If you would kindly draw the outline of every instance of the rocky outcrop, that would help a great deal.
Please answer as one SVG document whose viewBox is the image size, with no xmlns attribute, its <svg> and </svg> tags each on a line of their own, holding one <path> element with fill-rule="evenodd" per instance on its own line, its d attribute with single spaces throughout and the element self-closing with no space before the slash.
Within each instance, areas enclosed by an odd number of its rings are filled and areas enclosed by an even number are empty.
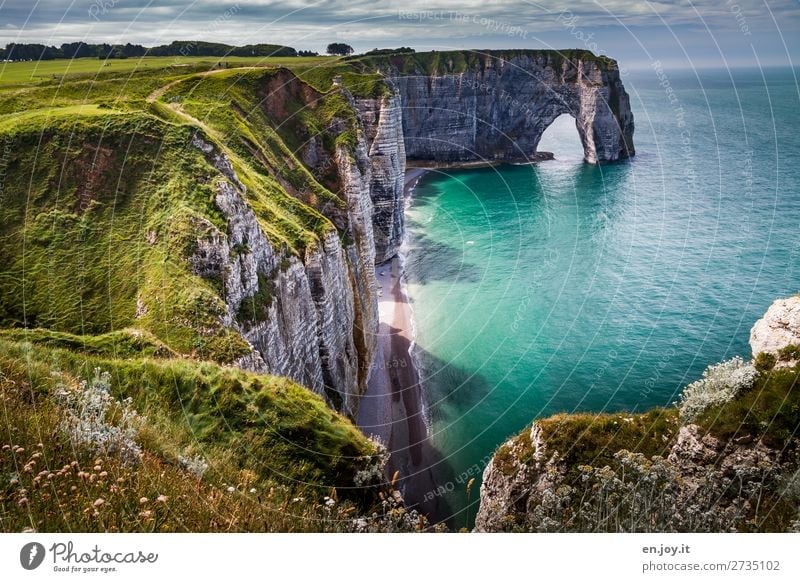
<svg viewBox="0 0 800 582">
<path fill-rule="evenodd" d="M 781 492 L 797 470 L 796 460 L 779 447 L 770 447 L 760 440 L 743 436 L 730 440 L 718 439 L 694 424 L 682 426 L 665 456 L 648 456 L 621 450 L 614 455 L 616 469 L 606 465 L 570 467 L 541 437 L 541 430 L 535 422 L 529 436 L 533 454 L 524 436 L 514 438 L 501 448 L 503 458 L 494 457 L 485 469 L 475 530 L 481 532 L 520 531 L 703 531 L 720 532 L 751 528 L 762 518 L 756 529 L 763 528 L 770 511 L 767 499 Z"/>
<path fill-rule="evenodd" d="M 759 319 L 751 329 L 750 338 L 750 344 L 754 358 L 763 351 L 776 357 L 776 367 L 790 367 L 796 365 L 798 361 L 794 354 L 787 353 L 786 348 L 792 346 L 800 346 L 800 296 L 796 296 L 788 298 L 776 300 L 768 309 L 763 318 Z"/>
<path fill-rule="evenodd" d="M 751 339 L 754 356 L 763 352 L 774 354 L 779 363 L 789 352 L 793 358 L 782 367 L 762 366 L 760 374 L 752 364 L 746 365 L 754 373 L 740 388 L 725 393 L 724 379 L 717 374 L 724 364 L 713 365 L 703 373 L 703 384 L 695 381 L 686 391 L 705 404 L 700 413 L 685 415 L 686 397 L 679 408 L 656 409 L 636 414 L 565 414 L 535 421 L 531 427 L 499 447 L 484 471 L 476 531 L 783 531 L 800 526 L 800 489 L 796 485 L 800 470 L 796 385 L 800 374 L 796 355 L 799 302 L 797 297 L 776 301 L 753 328 Z M 739 383 L 743 376 L 734 372 L 728 381 Z"/>
<path fill-rule="evenodd" d="M 388 60 L 382 70 L 394 80 L 402 99 L 405 148 L 409 159 L 441 163 L 456 163 L 480 160 L 531 161 L 535 159 L 538 145 L 544 131 L 559 116 L 566 113 L 574 117 L 587 163 L 602 163 L 625 159 L 634 155 L 633 136 L 634 124 L 628 96 L 623 86 L 616 62 L 584 51 L 487 51 L 483 53 L 435 53 Z M 435 64 L 423 62 L 422 58 L 435 59 Z"/>
<path fill-rule="evenodd" d="M 554 490 L 563 476 L 563 468 L 558 466 L 552 453 L 549 454 L 541 437 L 541 428 L 535 422 L 522 438 L 512 439 L 502 445 L 508 455 L 502 461 L 493 457 L 484 471 L 480 492 L 481 501 L 474 528 L 479 532 L 502 531 L 505 527 L 504 521 L 511 515 L 525 514 L 529 509 L 529 501 L 540 498 L 549 490 Z"/>
</svg>

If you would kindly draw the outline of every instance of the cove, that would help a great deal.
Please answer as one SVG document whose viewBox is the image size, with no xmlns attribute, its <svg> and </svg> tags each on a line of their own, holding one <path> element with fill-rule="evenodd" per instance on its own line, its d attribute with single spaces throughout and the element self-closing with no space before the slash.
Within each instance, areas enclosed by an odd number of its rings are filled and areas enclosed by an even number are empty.
<svg viewBox="0 0 800 582">
<path fill-rule="evenodd" d="M 699 377 L 705 366 L 736 355 L 749 357 L 748 330 L 775 298 L 796 293 L 800 287 L 798 170 L 787 161 L 800 156 L 800 145 L 788 126 L 772 123 L 773 118 L 791 118 L 792 71 L 774 71 L 763 80 L 757 71 L 671 73 L 671 86 L 682 108 L 678 119 L 654 72 L 626 78 L 637 122 L 637 157 L 628 163 L 597 166 L 582 163 L 580 152 L 536 165 L 428 172 L 417 186 L 407 212 L 406 273 L 416 328 L 416 351 L 430 418 L 431 441 L 440 457 L 433 469 L 451 526 L 468 527 L 474 515 L 479 477 L 468 498 L 461 474 L 481 472 L 488 454 L 534 419 L 562 412 L 635 410 L 672 405 L 683 386 Z M 691 127 L 688 144 L 684 130 Z"/>
</svg>

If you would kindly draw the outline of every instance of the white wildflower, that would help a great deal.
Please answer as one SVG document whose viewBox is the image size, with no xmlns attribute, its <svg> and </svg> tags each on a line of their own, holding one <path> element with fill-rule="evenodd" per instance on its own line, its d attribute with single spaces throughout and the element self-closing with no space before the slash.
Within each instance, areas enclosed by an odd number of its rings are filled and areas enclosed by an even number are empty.
<svg viewBox="0 0 800 582">
<path fill-rule="evenodd" d="M 143 420 L 132 407 L 131 398 L 119 402 L 110 393 L 110 375 L 96 368 L 91 382 L 82 382 L 78 390 L 71 390 L 62 385 L 57 395 L 65 410 L 65 417 L 60 425 L 76 448 L 86 448 L 94 455 L 119 455 L 123 462 L 132 464 L 138 462 L 143 451 L 135 441 Z M 118 412 L 118 420 L 113 425 L 109 418 L 114 412 Z"/>
<path fill-rule="evenodd" d="M 199 481 L 210 467 L 206 461 L 200 454 L 189 457 L 179 456 L 178 460 L 180 467 L 195 476 Z"/>
<path fill-rule="evenodd" d="M 733 359 L 708 367 L 703 373 L 703 378 L 689 385 L 684 389 L 679 405 L 681 417 L 685 420 L 693 420 L 709 407 L 726 403 L 742 391 L 751 388 L 758 374 L 754 366 L 740 357 L 734 357 Z"/>
</svg>

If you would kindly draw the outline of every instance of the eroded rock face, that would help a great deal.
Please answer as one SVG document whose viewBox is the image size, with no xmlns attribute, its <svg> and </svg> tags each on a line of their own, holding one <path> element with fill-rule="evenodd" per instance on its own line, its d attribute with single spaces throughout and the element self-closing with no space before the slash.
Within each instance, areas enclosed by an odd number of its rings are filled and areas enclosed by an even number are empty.
<svg viewBox="0 0 800 582">
<path fill-rule="evenodd" d="M 510 440 L 503 447 L 507 453 L 501 460 L 494 456 L 485 469 L 480 490 L 481 501 L 475 524 L 475 530 L 479 532 L 503 531 L 504 523 L 508 516 L 528 513 L 530 503 L 550 489 L 554 489 L 562 477 L 562 473 L 552 453 L 548 453 L 542 440 L 540 427 L 534 422 L 526 437 L 530 440 L 523 445 L 518 438 Z M 523 454 L 523 449 L 532 450 L 532 454 Z"/>
<path fill-rule="evenodd" d="M 800 346 L 800 297 L 795 296 L 790 298 L 776 300 L 768 309 L 763 318 L 759 319 L 751 329 L 750 338 L 750 345 L 754 357 L 763 351 L 777 356 L 781 349 L 791 345 Z M 775 367 L 790 367 L 797 364 L 797 359 L 779 359 Z"/>
<path fill-rule="evenodd" d="M 406 156 L 403 134 L 401 97 L 395 88 L 391 95 L 375 99 L 360 99 L 356 102 L 358 111 L 364 126 L 371 168 L 370 194 L 374 208 L 373 221 L 376 263 L 381 264 L 396 255 L 401 244 L 404 232 L 404 183 Z"/>
<path fill-rule="evenodd" d="M 192 143 L 204 152 L 225 178 L 217 184 L 215 202 L 227 221 L 227 232 L 222 232 L 209 222 L 200 229 L 195 253 L 188 259 L 196 273 L 207 278 L 220 278 L 227 309 L 224 324 L 238 331 L 252 347 L 252 352 L 236 362 L 242 368 L 289 377 L 325 397 L 332 406 L 352 418 L 357 414 L 358 400 L 366 383 L 361 370 L 368 369 L 373 349 L 377 318 L 369 177 L 358 170 L 358 163 L 343 151 L 337 154 L 348 207 L 346 220 L 352 242 L 344 247 L 336 230 L 330 230 L 317 245 L 308 245 L 303 260 L 271 245 L 250 205 L 245 201 L 246 189 L 235 174 L 228 159 L 196 136 Z M 362 166 L 369 168 L 363 142 L 357 150 Z"/>
<path fill-rule="evenodd" d="M 632 489 L 625 490 L 620 487 L 620 478 L 632 479 L 638 472 L 629 470 L 625 473 L 604 469 L 616 485 L 609 480 L 605 484 L 629 494 L 658 480 L 659 502 L 666 503 L 667 509 L 654 529 L 658 531 L 729 531 L 745 524 L 744 519 L 759 501 L 758 487 L 768 483 L 780 483 L 781 475 L 791 476 L 797 467 L 784 453 L 745 435 L 726 441 L 707 434 L 695 424 L 681 426 L 665 457 L 647 458 L 639 454 L 641 467 L 651 462 L 654 469 Z M 559 452 L 542 443 L 540 432 L 535 422 L 529 436 L 523 433 L 504 445 L 485 469 L 475 530 L 481 532 L 516 531 L 570 531 L 570 525 L 562 521 L 558 510 L 570 506 L 572 512 L 580 512 L 580 507 L 573 504 L 576 499 L 597 494 L 596 489 L 565 478 L 570 468 L 562 461 Z M 590 510 L 589 521 L 583 516 L 583 531 L 608 531 L 608 524 L 595 520 Z M 649 532 L 653 525 L 644 521 L 632 530 Z M 632 531 L 622 524 L 619 531 Z M 600 508 L 604 511 L 614 508 L 610 505 Z"/>
<path fill-rule="evenodd" d="M 526 51 L 507 59 L 489 54 L 462 72 L 429 75 L 422 71 L 412 74 L 395 70 L 387 71 L 398 87 L 402 102 L 403 129 L 407 158 L 440 163 L 454 163 L 481 160 L 532 161 L 543 132 L 560 115 L 566 113 L 574 117 L 583 147 L 585 160 L 590 163 L 610 162 L 634 156 L 633 137 L 634 124 L 628 96 L 623 86 L 616 63 L 595 58 L 583 61 L 562 58 L 554 51 Z"/>
</svg>

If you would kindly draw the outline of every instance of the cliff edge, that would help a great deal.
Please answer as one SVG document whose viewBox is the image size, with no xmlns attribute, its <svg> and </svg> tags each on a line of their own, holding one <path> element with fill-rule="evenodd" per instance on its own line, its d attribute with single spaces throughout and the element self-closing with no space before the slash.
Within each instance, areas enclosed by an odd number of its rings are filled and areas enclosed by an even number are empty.
<svg viewBox="0 0 800 582">
<path fill-rule="evenodd" d="M 800 447 L 798 410 L 800 406 L 800 368 L 795 364 L 799 336 L 782 325 L 790 320 L 799 298 L 777 300 L 753 329 L 751 344 L 755 358 L 753 362 L 737 358 L 708 367 L 701 378 L 685 388 L 677 407 L 651 410 L 642 414 L 563 414 L 535 421 L 532 426 L 499 447 L 484 472 L 475 530 L 484 532 L 505 531 L 657 532 L 796 531 L 800 525 Z M 764 358 L 765 346 L 773 351 Z"/>
</svg>

